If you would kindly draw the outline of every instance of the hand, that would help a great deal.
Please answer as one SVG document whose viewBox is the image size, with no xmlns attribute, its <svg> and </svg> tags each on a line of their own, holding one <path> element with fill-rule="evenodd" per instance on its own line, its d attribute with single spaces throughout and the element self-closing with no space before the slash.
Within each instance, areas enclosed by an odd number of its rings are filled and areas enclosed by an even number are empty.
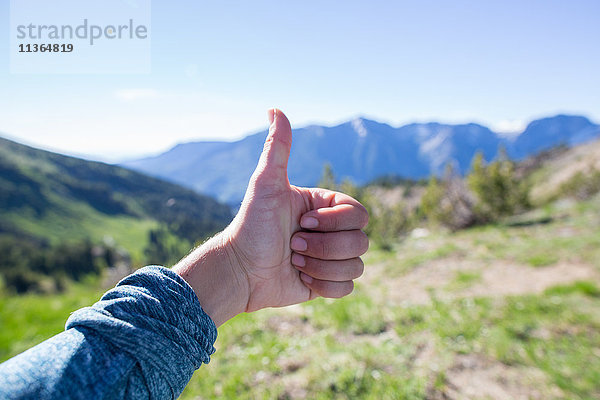
<svg viewBox="0 0 600 400">
<path fill-rule="evenodd" d="M 280 110 L 269 110 L 270 129 L 257 167 L 252 176 L 239 212 L 230 225 L 220 234 L 183 259 L 173 268 L 194 287 L 202 306 L 218 325 L 240 312 L 251 312 L 262 308 L 285 306 L 310 300 L 318 296 L 337 298 L 352 293 L 354 280 L 363 273 L 363 264 L 360 257 L 368 249 L 368 239 L 361 229 L 367 225 L 368 215 L 365 209 L 358 201 L 344 194 L 319 188 L 302 188 L 290 185 L 287 175 L 287 164 L 291 148 L 292 134 L 288 119 Z"/>
</svg>

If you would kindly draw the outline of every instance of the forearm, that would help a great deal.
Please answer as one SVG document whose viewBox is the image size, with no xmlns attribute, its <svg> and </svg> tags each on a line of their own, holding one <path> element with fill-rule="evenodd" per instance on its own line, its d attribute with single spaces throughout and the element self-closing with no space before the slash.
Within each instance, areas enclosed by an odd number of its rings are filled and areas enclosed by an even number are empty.
<svg viewBox="0 0 600 400">
<path fill-rule="evenodd" d="M 0 398 L 74 398 L 177 398 L 195 371 L 203 362 L 207 363 L 214 351 L 213 344 L 216 338 L 216 329 L 213 322 L 202 310 L 194 293 L 186 282 L 171 271 L 157 266 L 143 269 L 121 281 L 118 286 L 105 294 L 101 300 L 93 306 L 76 311 L 67 322 L 66 331 L 15 357 L 0 365 Z"/>
<path fill-rule="evenodd" d="M 185 279 L 195 292 L 203 309 L 211 318 L 218 327 L 239 313 L 246 311 L 249 293 L 248 280 L 240 266 L 241 262 L 233 251 L 227 230 L 225 230 L 198 247 L 173 267 L 173 271 Z"/>
</svg>

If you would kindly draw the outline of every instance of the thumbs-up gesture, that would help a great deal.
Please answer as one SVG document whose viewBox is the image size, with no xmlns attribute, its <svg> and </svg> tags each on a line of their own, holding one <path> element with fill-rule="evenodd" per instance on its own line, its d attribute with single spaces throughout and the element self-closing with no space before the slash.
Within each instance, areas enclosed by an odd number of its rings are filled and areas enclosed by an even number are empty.
<svg viewBox="0 0 600 400">
<path fill-rule="evenodd" d="M 290 185 L 287 174 L 287 166 L 292 140 L 291 126 L 285 115 L 278 109 L 269 110 L 270 129 L 258 165 L 252 176 L 239 212 L 228 228 L 179 262 L 174 268 L 194 289 L 204 309 L 218 325 L 240 312 L 251 312 L 262 308 L 284 306 L 307 301 L 319 296 L 336 298 L 352 293 L 354 280 L 363 273 L 363 264 L 360 257 L 368 249 L 368 239 L 361 229 L 367 225 L 368 215 L 365 209 L 358 201 L 342 193 L 318 188 L 304 188 Z"/>
</svg>

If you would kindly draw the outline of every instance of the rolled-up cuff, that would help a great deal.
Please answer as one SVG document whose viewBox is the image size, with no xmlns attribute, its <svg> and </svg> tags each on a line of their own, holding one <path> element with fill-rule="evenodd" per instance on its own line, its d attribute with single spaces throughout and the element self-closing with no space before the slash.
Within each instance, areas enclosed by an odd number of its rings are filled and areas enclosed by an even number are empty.
<svg viewBox="0 0 600 400">
<path fill-rule="evenodd" d="M 213 321 L 203 310 L 193 290 L 179 275 L 168 269 L 157 266 L 149 266 L 139 270 L 120 281 L 115 288 L 109 291 L 93 306 L 80 309 L 72 314 L 66 324 L 66 329 L 82 327 L 94 330 L 105 340 L 120 350 L 129 354 L 137 360 L 147 383 L 152 386 L 167 384 L 175 396 L 181 393 L 194 372 L 203 363 L 208 363 L 215 350 L 213 346 L 217 336 L 217 330 Z M 154 387 L 149 390 L 161 392 L 167 388 Z"/>
</svg>

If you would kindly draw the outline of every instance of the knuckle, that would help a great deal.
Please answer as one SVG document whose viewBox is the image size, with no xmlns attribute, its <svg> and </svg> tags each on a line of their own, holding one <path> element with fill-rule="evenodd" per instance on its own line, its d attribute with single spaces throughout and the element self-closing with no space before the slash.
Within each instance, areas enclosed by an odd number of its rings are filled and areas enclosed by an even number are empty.
<svg viewBox="0 0 600 400">
<path fill-rule="evenodd" d="M 340 222 L 338 218 L 332 217 L 330 218 L 328 218 L 327 221 L 328 229 L 332 231 L 336 231 L 340 230 Z"/>
<path fill-rule="evenodd" d="M 313 259 L 310 256 L 310 261 L 307 261 L 305 269 L 310 272 L 313 276 L 319 279 L 322 279 L 325 269 L 320 261 L 321 260 Z"/>
<path fill-rule="evenodd" d="M 329 257 L 328 256 L 330 252 L 330 246 L 328 243 L 324 234 L 319 234 L 317 237 L 317 242 L 318 244 L 316 248 L 317 253 L 319 258 L 325 259 Z"/>
<path fill-rule="evenodd" d="M 311 272 L 311 273 L 316 269 L 316 265 L 314 260 L 312 257 L 304 255 L 305 265 L 303 268 L 303 270 L 307 272 Z"/>
</svg>

